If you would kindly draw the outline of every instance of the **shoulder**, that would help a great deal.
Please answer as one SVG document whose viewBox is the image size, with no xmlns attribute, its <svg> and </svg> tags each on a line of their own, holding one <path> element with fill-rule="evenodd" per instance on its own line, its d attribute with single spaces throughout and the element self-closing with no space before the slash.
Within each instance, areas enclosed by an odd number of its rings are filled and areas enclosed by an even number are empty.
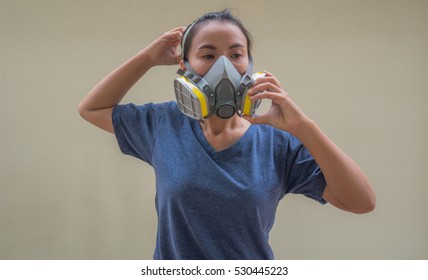
<svg viewBox="0 0 428 280">
<path fill-rule="evenodd" d="M 188 118 L 187 116 L 186 116 L 180 111 L 176 101 L 167 101 L 169 102 L 164 102 L 151 105 L 154 106 L 154 110 L 159 118 L 160 119 L 165 122 L 177 124 L 175 123 L 181 123 L 189 119 Z"/>
<path fill-rule="evenodd" d="M 171 112 L 171 111 L 175 112 L 179 112 L 178 106 L 176 102 L 177 101 L 166 101 L 168 102 L 156 103 L 150 103 L 152 107 L 153 106 L 156 109 L 164 112 L 167 111 Z"/>
<path fill-rule="evenodd" d="M 174 115 L 174 116 L 178 115 L 179 111 L 178 107 L 175 101 L 167 101 L 169 102 L 157 103 L 152 102 L 140 105 L 132 103 L 116 105 L 113 110 L 113 115 L 118 117 L 120 116 L 123 118 L 131 118 L 135 120 L 137 118 L 143 116 L 160 118 L 165 115 L 165 116 Z"/>
<path fill-rule="evenodd" d="M 255 127 L 254 130 L 254 136 L 261 140 L 265 142 L 268 141 L 273 143 L 271 144 L 277 144 L 282 143 L 282 144 L 297 140 L 296 138 L 295 138 L 289 133 L 285 131 L 280 130 L 268 125 L 261 124 L 259 125 L 252 125 Z"/>
<path fill-rule="evenodd" d="M 149 110 L 158 111 L 162 112 L 166 110 L 178 111 L 178 107 L 175 101 L 169 101 L 167 102 L 157 103 L 151 102 L 139 105 L 134 103 L 122 104 L 117 105 L 115 106 L 115 110 L 119 110 L 138 111 L 142 111 Z"/>
<path fill-rule="evenodd" d="M 252 133 L 253 143 L 259 152 L 258 153 L 259 156 L 263 154 L 273 154 L 277 160 L 281 161 L 286 160 L 290 157 L 305 150 L 303 145 L 300 140 L 299 140 L 291 134 L 285 131 L 280 130 L 268 125 L 253 125 L 255 126 L 253 134 Z"/>
<path fill-rule="evenodd" d="M 184 123 L 184 115 L 179 110 L 175 101 L 168 101 L 170 102 L 156 103 L 148 103 L 141 105 L 137 105 L 133 103 L 125 104 L 121 104 L 114 107 L 112 115 L 113 126 L 115 131 L 124 130 L 131 134 L 148 130 L 154 133 L 160 129 L 165 129 L 168 127 L 177 127 Z"/>
</svg>

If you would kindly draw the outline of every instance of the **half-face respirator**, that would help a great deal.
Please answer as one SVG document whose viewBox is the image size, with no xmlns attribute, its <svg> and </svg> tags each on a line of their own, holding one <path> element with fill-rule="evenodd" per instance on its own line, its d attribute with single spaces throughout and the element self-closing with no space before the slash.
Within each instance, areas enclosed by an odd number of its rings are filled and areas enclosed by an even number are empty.
<svg viewBox="0 0 428 280">
<path fill-rule="evenodd" d="M 239 116 L 246 115 L 252 116 L 262 101 L 260 100 L 252 102 L 246 92 L 252 85 L 256 79 L 265 75 L 262 71 L 251 75 L 253 64 L 251 56 L 249 58 L 249 65 L 245 74 L 242 76 L 226 56 L 220 56 L 205 75 L 202 77 L 195 73 L 191 67 L 189 62 L 185 60 L 186 71 L 179 69 L 177 72 L 181 77 L 174 79 L 175 94 L 179 109 L 186 115 L 197 120 L 202 120 L 214 114 L 221 118 L 226 119 L 232 117 L 236 112 Z M 184 45 L 185 35 L 182 42 L 182 50 Z"/>
</svg>

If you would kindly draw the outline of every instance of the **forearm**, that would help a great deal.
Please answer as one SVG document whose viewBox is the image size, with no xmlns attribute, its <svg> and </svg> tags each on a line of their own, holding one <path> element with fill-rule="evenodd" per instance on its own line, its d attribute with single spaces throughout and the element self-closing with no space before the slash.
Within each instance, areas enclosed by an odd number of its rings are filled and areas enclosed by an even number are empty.
<svg viewBox="0 0 428 280">
<path fill-rule="evenodd" d="M 327 199 L 337 200 L 340 208 L 344 208 L 349 211 L 357 213 L 363 213 L 371 211 L 375 206 L 375 195 L 369 182 L 366 176 L 355 162 L 349 157 L 327 137 L 313 121 L 306 119 L 299 128 L 292 133 L 299 139 L 312 155 L 322 170 L 327 183 Z"/>
<path fill-rule="evenodd" d="M 322 170 L 327 183 L 323 196 L 329 202 L 339 208 L 356 213 L 365 213 L 371 211 L 375 206 L 375 195 L 367 178 L 355 162 L 354 162 L 329 139 L 314 122 L 307 117 L 303 112 L 291 99 L 287 92 L 282 89 L 278 80 L 269 72 L 265 72 L 265 77 L 257 79 L 252 87 L 247 93 L 252 101 L 264 99 L 271 99 L 272 105 L 268 112 L 260 116 L 244 116 L 244 118 L 253 124 L 267 124 L 290 133 L 299 139 L 308 150 Z"/>
<path fill-rule="evenodd" d="M 79 104 L 79 111 L 81 114 L 85 111 L 94 111 L 113 107 L 119 103 L 129 90 L 153 65 L 145 51 L 143 50 L 118 67 L 95 86 L 85 97 Z"/>
<path fill-rule="evenodd" d="M 94 125 L 108 132 L 114 133 L 112 117 L 114 106 L 118 104 L 134 84 L 151 68 L 157 65 L 172 65 L 180 63 L 180 56 L 177 52 L 177 47 L 180 43 L 184 27 L 178 27 L 165 33 L 141 51 L 117 68 L 95 86 L 78 105 L 78 111 L 83 118 Z"/>
</svg>

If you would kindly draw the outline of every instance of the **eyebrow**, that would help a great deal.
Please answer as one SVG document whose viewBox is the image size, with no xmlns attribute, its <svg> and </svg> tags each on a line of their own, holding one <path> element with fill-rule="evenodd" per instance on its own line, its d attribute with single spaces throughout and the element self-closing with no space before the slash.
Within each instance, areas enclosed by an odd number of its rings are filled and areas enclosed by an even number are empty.
<svg viewBox="0 0 428 280">
<path fill-rule="evenodd" d="M 214 50 L 218 49 L 213 45 L 209 44 L 205 44 L 201 46 L 197 49 L 199 50 L 204 49 L 209 49 Z M 244 48 L 244 46 L 243 45 L 239 43 L 236 43 L 232 45 L 228 48 L 230 49 L 239 48 Z"/>
<path fill-rule="evenodd" d="M 230 49 L 237 48 L 244 48 L 244 45 L 243 45 L 239 43 L 236 43 L 232 45 L 228 48 Z"/>
<path fill-rule="evenodd" d="M 199 50 L 203 49 L 207 49 L 216 50 L 216 47 L 213 45 L 207 44 L 205 44 L 201 46 L 197 49 Z"/>
</svg>

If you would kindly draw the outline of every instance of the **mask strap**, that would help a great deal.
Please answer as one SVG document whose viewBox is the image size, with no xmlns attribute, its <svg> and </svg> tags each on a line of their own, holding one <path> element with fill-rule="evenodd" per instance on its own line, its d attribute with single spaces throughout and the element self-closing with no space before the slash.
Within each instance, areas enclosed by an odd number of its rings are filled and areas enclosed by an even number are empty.
<svg viewBox="0 0 428 280">
<path fill-rule="evenodd" d="M 251 55 L 249 55 L 249 64 L 247 68 L 247 70 L 245 74 L 246 75 L 250 76 L 252 75 L 253 67 L 253 60 Z"/>
<path fill-rule="evenodd" d="M 187 37 L 189 33 L 195 24 L 198 22 L 199 18 L 198 18 L 186 29 L 181 41 L 181 57 L 187 70 L 186 72 L 191 72 L 195 73 L 195 72 L 191 66 L 187 59 L 184 58 L 184 48 Z M 179 72 L 180 70 L 176 72 L 184 77 L 184 74 L 180 74 Z M 188 78 L 190 79 L 189 76 Z"/>
<path fill-rule="evenodd" d="M 199 22 L 200 18 L 194 20 L 192 24 L 186 29 L 181 41 L 181 56 L 188 72 L 196 73 L 191 66 L 187 59 L 184 59 L 184 49 L 185 43 L 189 33 L 196 23 Z M 249 55 L 249 65 L 246 72 L 243 77 L 242 81 L 241 79 L 241 84 L 245 82 L 246 86 L 248 84 L 246 76 L 250 77 L 250 81 L 251 79 L 252 72 L 253 66 L 253 60 L 251 55 Z"/>
<path fill-rule="evenodd" d="M 181 56 L 184 61 L 184 46 L 188 35 L 190 31 L 193 27 L 199 20 L 199 18 L 197 19 L 188 27 L 183 35 L 181 42 Z M 187 63 L 187 60 L 186 61 Z M 187 65 L 186 66 L 187 68 Z"/>
<path fill-rule="evenodd" d="M 183 60 L 185 67 L 186 67 L 186 71 L 189 72 L 194 73 L 192 74 L 197 75 L 193 68 L 191 66 L 188 60 L 184 60 L 186 61 Z"/>
<path fill-rule="evenodd" d="M 241 80 L 240 84 L 237 90 L 237 95 L 242 98 L 242 96 L 248 87 L 254 82 L 252 78 L 251 78 L 253 67 L 253 60 L 251 54 L 249 57 L 249 64 L 247 68 L 246 72 L 243 76 Z"/>
</svg>

